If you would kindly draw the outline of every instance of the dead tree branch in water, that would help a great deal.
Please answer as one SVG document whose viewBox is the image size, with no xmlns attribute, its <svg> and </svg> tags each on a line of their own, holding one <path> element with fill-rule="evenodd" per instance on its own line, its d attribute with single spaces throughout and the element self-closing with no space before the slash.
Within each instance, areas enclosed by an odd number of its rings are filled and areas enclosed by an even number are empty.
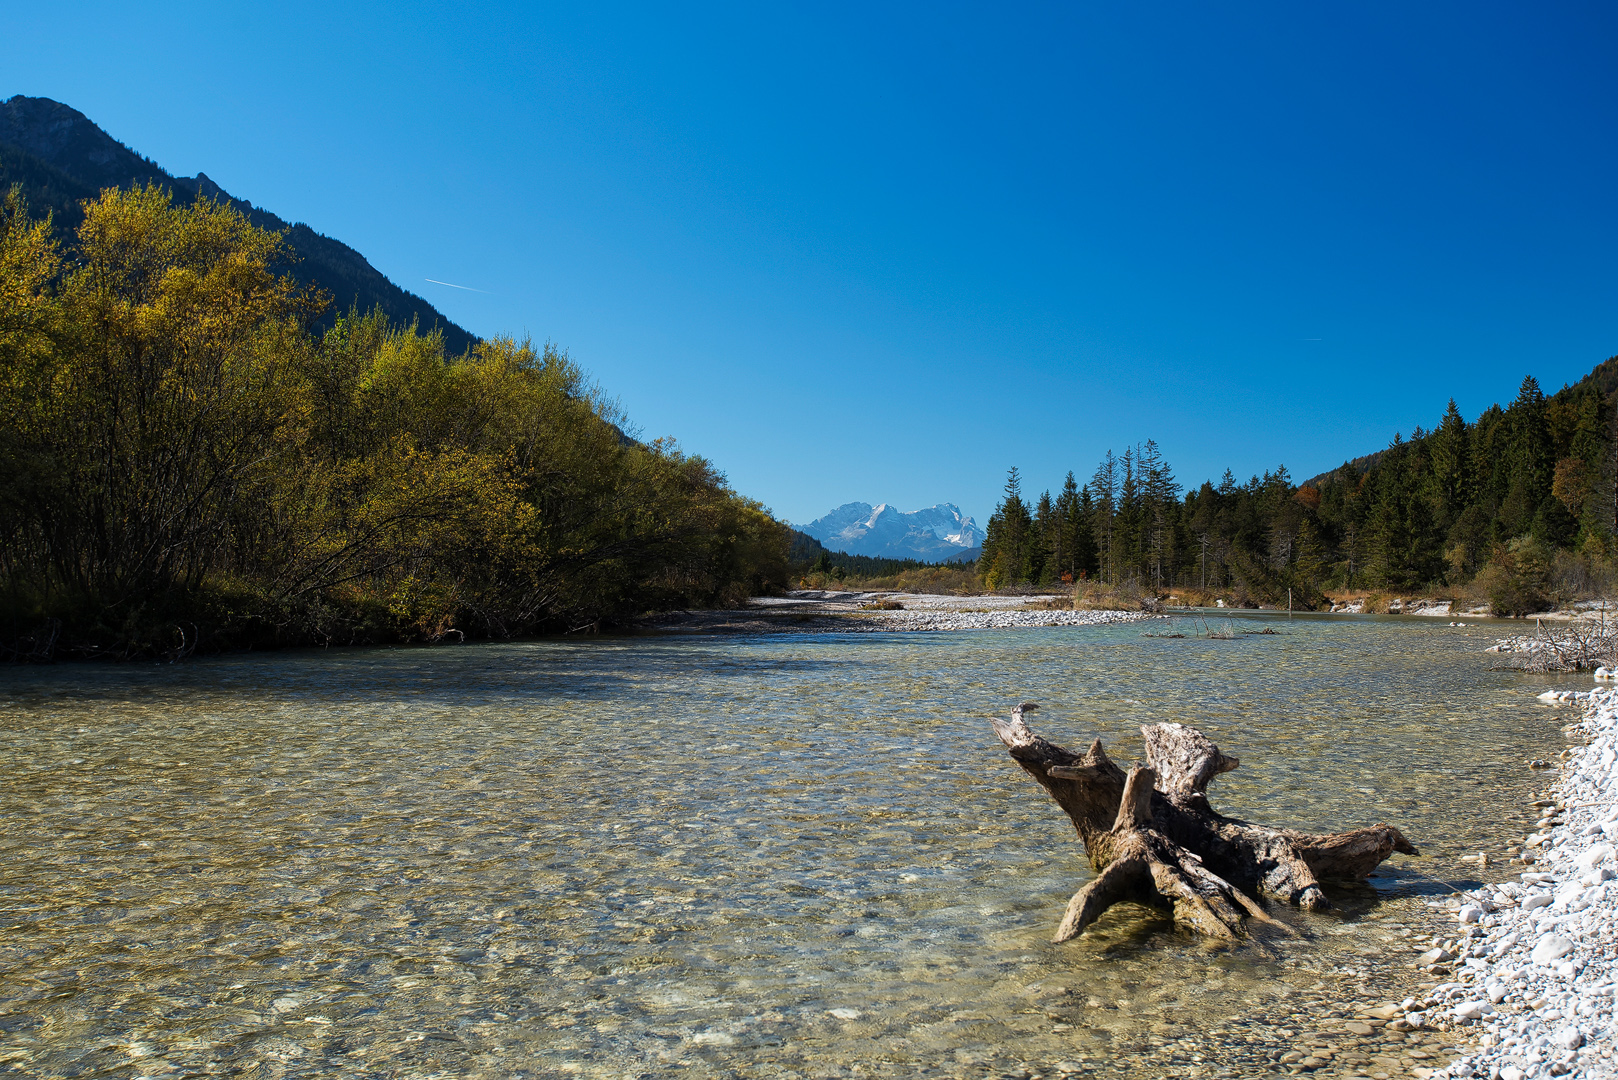
<svg viewBox="0 0 1618 1080">
<path fill-rule="evenodd" d="M 1123 771 L 1108 758 L 1098 738 L 1082 756 L 1032 733 L 1023 717 L 1037 707 L 1027 703 L 1015 707 L 1009 721 L 993 721 L 997 736 L 1013 757 L 1069 816 L 1098 875 L 1071 899 L 1054 940 L 1061 942 L 1077 936 L 1112 904 L 1128 901 L 1162 910 L 1182 925 L 1214 938 L 1245 938 L 1248 918 L 1272 924 L 1259 898 L 1267 895 L 1318 911 L 1330 906 L 1320 882 L 1331 879 L 1362 880 L 1392 852 L 1418 854 L 1399 829 L 1387 823 L 1339 834 L 1317 835 L 1250 824 L 1220 815 L 1207 803 L 1206 786 L 1217 776 L 1239 766 L 1198 730 L 1175 723 L 1143 726 L 1148 764 Z"/>
</svg>

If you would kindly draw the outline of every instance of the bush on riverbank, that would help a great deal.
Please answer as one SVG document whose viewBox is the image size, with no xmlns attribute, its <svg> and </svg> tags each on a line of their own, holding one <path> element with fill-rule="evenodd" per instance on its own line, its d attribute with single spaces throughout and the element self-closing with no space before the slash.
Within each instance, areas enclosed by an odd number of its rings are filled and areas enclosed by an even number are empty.
<svg viewBox="0 0 1618 1080">
<path fill-rule="evenodd" d="M 432 641 L 469 635 L 498 637 L 599 626 L 646 610 L 730 603 L 787 581 L 786 529 L 756 503 L 734 494 L 710 463 L 662 440 L 645 445 L 623 435 L 619 411 L 563 352 L 501 337 L 446 357 L 442 335 L 353 313 L 320 335 L 306 329 L 327 300 L 272 272 L 285 253 L 280 241 L 223 204 L 172 205 L 166 191 L 107 191 L 88 206 L 73 249 L 63 252 L 12 192 L 0 213 L 0 636 L 16 656 L 181 654 L 197 649 L 326 642 Z"/>
<path fill-rule="evenodd" d="M 824 571 L 811 569 L 797 574 L 797 588 L 851 591 L 892 591 L 949 595 L 975 595 L 982 591 L 973 564 L 922 565 L 887 574 L 863 575 L 837 572 L 839 568 Z"/>
</svg>

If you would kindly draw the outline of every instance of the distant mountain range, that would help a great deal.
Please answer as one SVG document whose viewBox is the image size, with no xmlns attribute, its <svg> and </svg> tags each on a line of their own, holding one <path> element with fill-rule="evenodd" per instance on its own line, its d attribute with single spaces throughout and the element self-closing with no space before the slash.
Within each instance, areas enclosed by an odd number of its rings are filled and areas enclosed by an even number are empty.
<svg viewBox="0 0 1618 1080">
<path fill-rule="evenodd" d="M 441 315 L 428 301 L 395 285 L 355 250 L 300 223 L 291 225 L 276 215 L 226 193 L 202 172 L 195 177 L 177 177 L 120 143 L 79 112 L 55 100 L 17 95 L 0 105 L 0 192 L 20 183 L 34 217 L 52 212 L 58 233 L 69 236 L 82 220 L 81 200 L 95 198 L 104 187 L 126 188 L 152 183 L 171 189 L 178 199 L 206 197 L 230 203 L 257 226 L 282 233 L 296 260 L 276 269 L 306 284 L 317 284 L 333 295 L 333 305 L 323 318 L 327 324 L 354 305 L 363 313 L 379 306 L 393 323 L 406 326 L 414 319 L 424 331 L 438 326 L 444 332 L 447 353 L 458 356 L 479 339 Z"/>
<path fill-rule="evenodd" d="M 886 503 L 875 505 L 853 501 L 798 529 L 829 549 L 856 555 L 935 562 L 972 561 L 979 556 L 984 536 L 972 518 L 964 517 L 957 506 L 946 503 L 916 511 L 904 512 Z"/>
</svg>

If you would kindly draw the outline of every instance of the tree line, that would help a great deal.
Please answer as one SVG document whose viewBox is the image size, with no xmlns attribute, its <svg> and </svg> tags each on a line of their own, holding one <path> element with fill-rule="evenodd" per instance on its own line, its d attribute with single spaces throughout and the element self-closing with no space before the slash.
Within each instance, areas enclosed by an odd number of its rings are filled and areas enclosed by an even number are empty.
<svg viewBox="0 0 1618 1080">
<path fill-rule="evenodd" d="M 283 239 L 208 198 L 179 205 L 165 189 L 104 190 L 65 244 L 12 188 L 0 209 L 0 642 L 14 656 L 179 654 L 198 648 L 330 642 L 407 641 L 586 629 L 659 608 L 726 603 L 787 582 L 787 529 L 756 502 L 737 495 L 710 463 L 664 440 L 645 443 L 626 436 L 618 409 L 560 349 L 501 337 L 449 356 L 442 335 L 352 310 L 326 328 L 315 327 L 329 297 L 274 270 L 288 257 Z"/>
<path fill-rule="evenodd" d="M 1082 486 L 1070 471 L 1057 495 L 1026 499 L 1019 470 L 1011 469 L 1002 499 L 989 522 L 979 573 L 989 588 L 1087 580 L 1157 590 L 1192 587 L 1234 593 L 1241 602 L 1276 603 L 1290 593 L 1298 606 L 1319 606 L 1327 589 L 1425 590 L 1477 586 L 1503 614 L 1538 610 L 1551 601 L 1555 577 L 1575 590 L 1609 584 L 1618 547 L 1618 464 L 1613 395 L 1618 386 L 1618 357 L 1549 398 L 1532 377 L 1525 378 L 1514 401 L 1466 421 L 1452 400 L 1433 429 L 1395 437 L 1386 449 L 1299 485 L 1283 466 L 1240 483 L 1228 469 L 1218 483 L 1182 488 L 1154 440 L 1105 457 Z"/>
</svg>

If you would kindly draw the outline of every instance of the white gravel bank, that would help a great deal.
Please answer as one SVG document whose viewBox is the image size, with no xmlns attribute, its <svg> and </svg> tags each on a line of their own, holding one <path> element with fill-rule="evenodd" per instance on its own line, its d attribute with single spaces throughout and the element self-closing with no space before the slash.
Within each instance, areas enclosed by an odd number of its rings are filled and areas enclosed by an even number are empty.
<svg viewBox="0 0 1618 1080">
<path fill-rule="evenodd" d="M 1474 1027 L 1479 1049 L 1432 1075 L 1517 1080 L 1557 1076 L 1618 1078 L 1614 994 L 1618 979 L 1618 739 L 1618 690 L 1602 689 L 1590 694 L 1581 729 L 1592 741 L 1571 753 L 1558 786 L 1556 806 L 1524 847 L 1539 854 L 1521 880 L 1472 890 L 1454 907 L 1463 929 L 1461 981 L 1443 984 L 1430 994 L 1428 1016 L 1409 1017 L 1417 1023 L 1429 1018 Z"/>
<path fill-rule="evenodd" d="M 1062 626 L 1083 626 L 1135 621 L 1157 617 L 1141 612 L 1094 610 L 969 611 L 917 610 L 874 612 L 864 618 L 875 624 L 870 628 L 891 631 L 940 631 L 982 629 L 1001 629 Z"/>
</svg>

